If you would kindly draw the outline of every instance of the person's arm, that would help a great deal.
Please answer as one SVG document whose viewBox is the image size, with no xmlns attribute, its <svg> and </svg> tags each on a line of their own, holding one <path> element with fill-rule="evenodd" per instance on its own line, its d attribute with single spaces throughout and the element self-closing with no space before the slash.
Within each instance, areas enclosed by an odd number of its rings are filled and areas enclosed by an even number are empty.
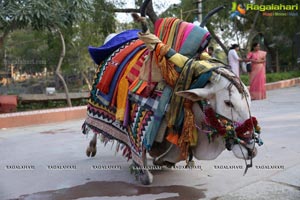
<svg viewBox="0 0 300 200">
<path fill-rule="evenodd" d="M 238 60 L 239 61 L 244 61 L 244 60 L 240 58 L 235 50 L 234 49 L 233 54 L 234 59 Z"/>
<path fill-rule="evenodd" d="M 249 52 L 247 56 L 247 61 L 253 63 L 258 63 L 255 61 L 257 60 L 253 58 L 253 52 Z"/>
</svg>

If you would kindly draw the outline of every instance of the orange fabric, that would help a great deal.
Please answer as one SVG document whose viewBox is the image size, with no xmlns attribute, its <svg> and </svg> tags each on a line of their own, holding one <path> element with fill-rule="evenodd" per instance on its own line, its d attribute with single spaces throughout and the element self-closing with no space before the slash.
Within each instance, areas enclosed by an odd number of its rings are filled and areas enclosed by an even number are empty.
<svg viewBox="0 0 300 200">
<path fill-rule="evenodd" d="M 148 83 L 147 82 L 143 82 L 142 84 L 136 92 L 136 94 L 141 94 L 142 91 L 147 87 Z"/>
<path fill-rule="evenodd" d="M 171 143 L 177 145 L 178 143 L 178 134 L 176 134 L 171 132 L 167 135 L 166 139 Z"/>
<path fill-rule="evenodd" d="M 162 41 L 163 43 L 167 44 L 169 38 L 169 34 L 172 27 L 172 23 L 173 24 L 175 20 L 178 20 L 175 18 L 166 18 L 167 21 L 163 29 L 164 37 Z"/>
<path fill-rule="evenodd" d="M 115 106 L 116 105 L 117 97 L 118 90 L 119 86 L 121 83 L 120 83 L 123 77 L 125 78 L 125 79 L 128 83 L 128 79 L 127 81 L 126 76 L 124 77 L 124 74 L 127 75 L 131 69 L 140 57 L 142 52 L 143 53 L 146 49 L 145 47 L 143 50 L 142 48 L 139 52 L 138 51 L 135 55 L 130 61 L 128 61 L 127 65 L 124 67 L 121 73 L 117 82 L 117 86 L 116 87 L 117 89 L 115 89 L 111 103 L 111 106 Z M 122 93 L 124 91 L 123 89 Z"/>
<path fill-rule="evenodd" d="M 110 65 L 109 67 L 108 65 L 103 75 L 101 80 L 97 85 L 97 89 L 98 89 L 105 94 L 108 94 L 109 92 L 109 90 L 110 84 L 108 84 L 113 78 L 114 75 L 117 69 L 117 67 L 115 66 Z"/>
<path fill-rule="evenodd" d="M 144 42 L 140 40 L 136 40 L 128 46 L 122 49 L 114 56 L 112 58 L 107 64 L 106 70 L 105 70 L 102 78 L 98 84 L 97 87 L 100 91 L 106 94 L 109 92 L 110 85 L 114 75 L 118 67 L 122 62 L 126 56 L 131 53 L 134 49 L 143 44 L 144 44 Z"/>
</svg>

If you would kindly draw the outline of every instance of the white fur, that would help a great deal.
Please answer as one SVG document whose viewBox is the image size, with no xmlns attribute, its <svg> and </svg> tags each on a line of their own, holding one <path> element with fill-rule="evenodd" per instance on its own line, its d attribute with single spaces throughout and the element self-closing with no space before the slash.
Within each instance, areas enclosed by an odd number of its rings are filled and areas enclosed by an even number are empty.
<svg viewBox="0 0 300 200">
<path fill-rule="evenodd" d="M 250 96 L 248 90 L 244 84 L 242 84 L 247 94 L 246 95 L 241 95 L 235 86 L 231 86 L 231 97 L 229 94 L 228 87 L 230 83 L 228 79 L 218 75 L 214 74 L 211 79 L 211 83 L 207 84 L 205 88 L 200 88 L 177 92 L 176 94 L 184 97 L 196 102 L 202 99 L 207 99 L 210 101 L 211 105 L 215 112 L 220 114 L 234 121 L 243 122 L 251 116 L 249 116 Z M 219 136 L 215 138 L 213 142 L 209 142 L 208 138 L 204 130 L 198 130 L 198 141 L 197 145 L 193 150 L 194 157 L 199 160 L 212 160 L 217 158 L 225 149 L 225 142 L 223 138 Z M 174 144 L 170 151 L 164 156 L 161 159 L 171 162 L 176 163 L 180 161 L 179 155 L 181 150 L 176 146 Z M 233 150 L 234 155 L 238 158 L 243 159 L 249 157 L 246 148 L 241 145 L 234 145 Z M 204 115 L 199 106 L 197 102 L 193 106 L 193 112 L 195 116 L 195 120 L 198 127 L 200 127 L 203 120 Z M 234 106 L 234 108 L 229 107 L 223 102 L 226 100 L 230 100 Z"/>
</svg>

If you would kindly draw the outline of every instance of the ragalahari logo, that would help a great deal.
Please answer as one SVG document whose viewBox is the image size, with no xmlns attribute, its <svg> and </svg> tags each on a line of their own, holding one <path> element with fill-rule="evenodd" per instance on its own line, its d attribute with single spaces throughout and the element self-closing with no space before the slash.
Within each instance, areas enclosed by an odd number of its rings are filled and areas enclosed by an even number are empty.
<svg viewBox="0 0 300 200">
<path fill-rule="evenodd" d="M 240 4 L 237 4 L 237 2 L 232 2 L 232 8 L 231 10 L 232 12 L 230 16 L 230 19 L 233 19 L 237 16 L 241 16 L 246 14 L 246 10 L 244 5 Z"/>
<path fill-rule="evenodd" d="M 238 16 L 242 16 L 246 14 L 246 11 L 257 11 L 261 12 L 263 16 L 299 16 L 299 3 L 291 4 L 281 4 L 283 3 L 277 4 L 273 4 L 275 3 L 269 4 L 263 4 L 247 3 L 243 4 L 235 2 L 232 2 L 232 8 L 231 10 L 230 19 L 234 19 Z"/>
</svg>

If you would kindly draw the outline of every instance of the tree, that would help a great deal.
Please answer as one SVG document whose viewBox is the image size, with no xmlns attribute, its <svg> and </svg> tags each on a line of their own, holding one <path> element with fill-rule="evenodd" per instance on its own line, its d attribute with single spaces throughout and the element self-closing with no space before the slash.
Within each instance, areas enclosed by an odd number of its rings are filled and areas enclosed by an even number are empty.
<svg viewBox="0 0 300 200">
<path fill-rule="evenodd" d="M 61 42 L 61 51 L 60 55 L 55 72 L 58 77 L 61 81 L 64 87 L 66 95 L 68 106 L 72 106 L 67 85 L 61 73 L 61 69 L 62 63 L 64 59 L 66 50 L 65 45 L 65 41 L 63 31 L 71 28 L 76 25 L 77 22 L 83 20 L 87 17 L 87 13 L 92 10 L 89 0 L 58 0 L 48 1 L 44 0 L 36 1 L 32 0 L 24 1 L 20 0 L 16 1 L 5 0 L 0 2 L 0 27 L 2 34 L 0 38 L 0 48 L 3 44 L 3 41 L 9 32 L 11 31 L 29 26 L 36 30 L 47 30 L 54 34 L 54 33 L 58 34 Z"/>
<path fill-rule="evenodd" d="M 225 4 L 226 8 L 212 17 L 207 25 L 207 27 L 214 39 L 217 40 L 224 52 L 228 52 L 228 47 L 233 43 L 237 43 L 240 45 L 244 55 L 249 51 L 252 42 L 260 42 L 264 49 L 267 50 L 271 61 L 278 60 L 278 63 L 272 63 L 273 65 L 277 65 L 277 72 L 279 69 L 279 64 L 284 65 L 292 65 L 296 63 L 296 59 L 293 54 L 294 36 L 300 32 L 299 19 L 299 13 L 296 11 L 269 11 L 272 16 L 265 16 L 265 11 L 246 10 L 246 14 L 235 17 L 230 17 L 232 13 L 232 3 L 234 2 L 246 6 L 247 4 L 266 5 L 276 5 L 285 4 L 294 5 L 298 4 L 299 0 L 291 0 L 287 2 L 283 2 L 280 0 L 258 0 L 258 1 L 242 0 L 237 1 L 227 0 L 222 1 L 212 0 L 206 1 L 202 1 L 202 15 L 205 16 L 209 11 L 218 6 Z M 189 0 L 182 0 L 179 6 L 183 11 L 195 9 L 196 5 L 191 3 Z M 183 19 L 187 21 L 191 21 L 193 20 L 192 16 L 183 15 Z M 281 13 L 285 15 L 281 17 L 273 15 L 275 13 Z"/>
<path fill-rule="evenodd" d="M 116 22 L 115 15 L 114 11 L 115 5 L 104 0 L 98 0 L 92 2 L 93 12 L 90 12 L 88 17 L 86 20 L 79 23 L 79 26 L 76 27 L 74 33 L 74 39 L 72 44 L 74 45 L 73 51 L 74 49 L 73 56 L 71 62 L 80 67 L 78 67 L 85 81 L 91 90 L 91 84 L 88 78 L 88 73 L 94 69 L 93 66 L 94 65 L 88 53 L 87 48 L 89 46 L 100 46 L 104 41 L 107 35 L 115 32 L 116 28 Z"/>
</svg>

